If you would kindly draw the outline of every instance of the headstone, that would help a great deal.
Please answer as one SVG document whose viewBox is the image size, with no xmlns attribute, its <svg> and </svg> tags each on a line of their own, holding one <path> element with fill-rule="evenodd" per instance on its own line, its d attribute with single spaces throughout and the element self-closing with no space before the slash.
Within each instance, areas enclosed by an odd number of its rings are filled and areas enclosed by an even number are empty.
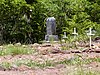
<svg viewBox="0 0 100 75">
<path fill-rule="evenodd" d="M 78 34 L 76 31 L 76 28 L 74 28 L 74 32 L 72 33 L 74 36 L 74 40 Z"/>
<path fill-rule="evenodd" d="M 90 40 L 90 50 L 91 48 L 92 41 L 91 36 L 95 35 L 96 34 L 92 34 L 92 28 L 89 28 L 89 33 L 86 34 L 89 36 Z"/>
<path fill-rule="evenodd" d="M 50 40 L 54 41 L 58 41 L 58 35 L 56 35 L 56 19 L 53 17 L 49 17 L 48 19 L 47 17 L 46 24 L 46 30 L 47 34 L 45 36 L 45 41 L 52 41 Z"/>
</svg>

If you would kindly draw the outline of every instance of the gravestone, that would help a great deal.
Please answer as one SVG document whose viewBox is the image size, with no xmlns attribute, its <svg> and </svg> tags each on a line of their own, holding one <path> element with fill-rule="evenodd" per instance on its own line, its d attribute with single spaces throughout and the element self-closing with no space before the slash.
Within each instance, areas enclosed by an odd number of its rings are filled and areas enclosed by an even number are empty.
<svg viewBox="0 0 100 75">
<path fill-rule="evenodd" d="M 46 32 L 47 34 L 45 36 L 45 41 L 52 41 L 50 40 L 54 41 L 58 41 L 58 35 L 56 35 L 56 19 L 53 17 L 49 17 L 48 19 L 47 17 L 46 24 Z"/>
</svg>

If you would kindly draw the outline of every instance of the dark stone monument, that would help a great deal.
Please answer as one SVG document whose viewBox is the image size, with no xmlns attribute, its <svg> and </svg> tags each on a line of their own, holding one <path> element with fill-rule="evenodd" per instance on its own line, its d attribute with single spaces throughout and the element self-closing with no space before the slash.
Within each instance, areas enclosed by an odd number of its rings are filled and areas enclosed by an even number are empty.
<svg viewBox="0 0 100 75">
<path fill-rule="evenodd" d="M 50 40 L 54 41 L 58 41 L 58 35 L 56 35 L 56 21 L 54 17 L 49 17 L 48 19 L 47 17 L 46 24 L 46 30 L 47 34 L 45 36 L 45 41 L 52 41 Z"/>
</svg>

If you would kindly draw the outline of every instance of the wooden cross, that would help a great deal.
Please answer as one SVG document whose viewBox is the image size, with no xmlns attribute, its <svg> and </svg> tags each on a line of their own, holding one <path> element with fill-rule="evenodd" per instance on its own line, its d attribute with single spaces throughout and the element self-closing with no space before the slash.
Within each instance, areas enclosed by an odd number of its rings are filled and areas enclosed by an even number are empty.
<svg viewBox="0 0 100 75">
<path fill-rule="evenodd" d="M 89 28 L 89 33 L 86 34 L 89 36 L 90 40 L 90 50 L 91 48 L 92 41 L 91 36 L 95 35 L 96 34 L 92 34 L 92 28 Z"/>
<path fill-rule="evenodd" d="M 78 34 L 76 31 L 76 28 L 74 28 L 74 32 L 72 33 L 74 36 L 74 40 Z"/>
<path fill-rule="evenodd" d="M 67 38 L 66 33 L 67 32 L 64 32 L 63 39 L 66 39 Z"/>
</svg>

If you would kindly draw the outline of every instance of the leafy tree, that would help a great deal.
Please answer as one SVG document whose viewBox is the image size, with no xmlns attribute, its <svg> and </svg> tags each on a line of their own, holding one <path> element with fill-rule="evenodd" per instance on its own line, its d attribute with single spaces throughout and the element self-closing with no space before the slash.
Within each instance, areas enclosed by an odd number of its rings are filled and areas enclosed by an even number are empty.
<svg viewBox="0 0 100 75">
<path fill-rule="evenodd" d="M 0 37 L 1 41 L 0 42 L 3 42 L 3 39 L 6 43 L 13 42 L 22 42 L 22 43 L 31 41 L 31 43 L 38 42 L 42 40 L 44 40 L 44 36 L 46 33 L 46 24 L 45 26 L 46 18 L 49 17 L 53 16 L 56 18 L 57 30 L 57 34 L 58 34 L 60 38 L 60 35 L 65 31 L 68 33 L 66 34 L 70 36 L 73 31 L 73 28 L 76 27 L 78 31 L 78 33 L 83 35 L 85 31 L 86 30 L 90 27 L 91 27 L 97 31 L 99 32 L 97 33 L 99 36 L 100 30 L 100 1 L 98 0 L 62 0 L 1 0 L 0 3 Z"/>
<path fill-rule="evenodd" d="M 35 2 L 37 2 L 37 0 L 24 0 L 28 3 L 26 4 L 31 4 Z"/>
</svg>

